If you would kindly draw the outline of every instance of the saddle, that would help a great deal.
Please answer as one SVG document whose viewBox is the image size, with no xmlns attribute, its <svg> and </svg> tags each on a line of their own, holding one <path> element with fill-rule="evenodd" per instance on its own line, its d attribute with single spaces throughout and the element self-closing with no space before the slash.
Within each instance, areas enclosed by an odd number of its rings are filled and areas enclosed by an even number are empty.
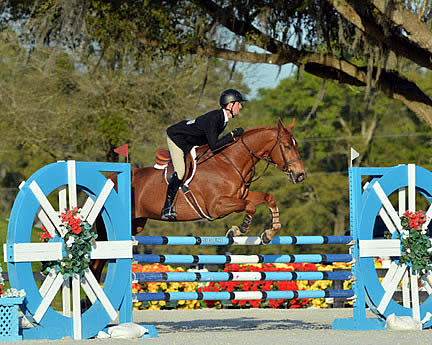
<svg viewBox="0 0 432 345">
<path fill-rule="evenodd" d="M 161 148 L 156 151 L 155 162 L 154 169 L 165 170 L 165 182 L 168 184 L 171 177 L 174 172 L 174 168 L 169 151 L 169 150 Z M 192 180 L 196 172 L 196 165 L 197 167 L 196 158 L 196 151 L 194 147 L 189 154 L 185 157 L 185 172 L 184 181 L 186 181 L 182 184 L 188 186 Z"/>
<path fill-rule="evenodd" d="M 191 207 L 201 218 L 205 218 L 209 220 L 214 220 L 206 214 L 199 205 L 189 185 L 196 173 L 197 161 L 196 147 L 194 147 L 189 154 L 185 157 L 185 175 L 184 179 L 185 181 L 181 187 L 181 189 L 188 203 Z M 171 177 L 174 172 L 174 168 L 169 151 L 169 150 L 160 148 L 156 152 L 154 169 L 165 170 L 165 182 L 168 184 Z M 174 202 L 175 204 L 177 197 Z"/>
</svg>

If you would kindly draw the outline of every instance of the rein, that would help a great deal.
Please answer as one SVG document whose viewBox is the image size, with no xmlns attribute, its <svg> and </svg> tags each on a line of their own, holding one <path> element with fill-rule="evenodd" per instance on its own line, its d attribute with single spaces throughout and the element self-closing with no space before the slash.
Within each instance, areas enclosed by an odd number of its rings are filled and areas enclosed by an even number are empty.
<svg viewBox="0 0 432 345">
<path fill-rule="evenodd" d="M 221 153 L 225 159 L 229 162 L 241 178 L 246 188 L 245 189 L 241 197 L 242 199 L 246 196 L 246 192 L 250 185 L 261 178 L 265 174 L 270 164 L 287 174 L 293 179 L 292 171 L 289 167 L 301 158 L 296 158 L 288 161 L 285 156 L 282 147 L 281 139 L 287 137 L 294 137 L 290 132 L 290 134 L 281 136 L 280 132 L 280 128 L 278 128 L 278 135 L 277 140 L 267 154 L 263 156 L 258 155 L 250 149 L 244 141 L 243 136 L 241 137 L 240 141 L 249 153 L 252 161 L 252 168 L 244 176 L 234 163 L 223 151 L 223 149 L 237 143 L 239 141 L 235 141 L 222 147 L 216 152 L 212 152 L 209 148 L 197 156 L 196 160 L 198 165 L 212 157 L 217 153 Z M 282 168 L 269 157 L 278 144 L 280 152 L 284 162 L 284 166 Z M 261 160 L 264 160 L 267 164 L 263 171 L 259 176 L 255 177 L 256 171 L 256 163 Z M 248 180 L 245 179 L 249 174 L 250 176 Z M 292 150 L 290 146 L 288 150 Z"/>
<path fill-rule="evenodd" d="M 266 156 L 260 156 L 255 153 L 247 146 L 242 137 L 241 139 L 242 143 L 246 148 L 249 152 L 253 161 L 254 170 L 255 172 L 255 161 L 253 160 L 253 156 L 259 160 L 263 160 L 267 162 L 267 165 L 261 175 L 251 182 L 254 182 L 263 176 L 267 169 L 270 164 L 277 168 L 285 173 L 289 174 L 293 180 L 292 170 L 290 168 L 291 165 L 300 159 L 300 157 L 287 161 L 282 148 L 281 138 L 290 137 L 294 137 L 291 133 L 281 136 L 280 133 L 280 128 L 278 128 L 278 136 L 277 140 L 271 149 Z M 275 148 L 277 144 L 279 146 L 280 152 L 284 162 L 284 166 L 282 168 L 270 158 L 271 154 Z M 290 145 L 289 149 L 290 151 L 292 147 Z"/>
</svg>

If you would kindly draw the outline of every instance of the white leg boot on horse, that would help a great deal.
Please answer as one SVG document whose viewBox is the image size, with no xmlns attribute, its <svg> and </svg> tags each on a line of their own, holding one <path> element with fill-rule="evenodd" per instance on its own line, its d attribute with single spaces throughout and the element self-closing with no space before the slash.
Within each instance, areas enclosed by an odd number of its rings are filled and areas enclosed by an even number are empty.
<svg viewBox="0 0 432 345">
<path fill-rule="evenodd" d="M 263 244 L 269 244 L 270 242 L 274 237 L 277 231 L 279 231 L 281 227 L 279 215 L 279 210 L 278 212 L 277 206 L 274 211 L 273 208 L 270 208 L 270 212 L 272 219 L 272 228 L 270 229 L 265 230 L 261 235 L 261 239 Z"/>
<path fill-rule="evenodd" d="M 266 193 L 262 193 L 250 191 L 246 199 L 251 201 L 256 205 L 266 204 L 269 208 L 272 219 L 272 228 L 264 231 L 261 235 L 262 243 L 267 244 L 273 239 L 275 235 L 281 228 L 279 213 L 277 206 L 276 200 L 272 194 Z"/>
</svg>

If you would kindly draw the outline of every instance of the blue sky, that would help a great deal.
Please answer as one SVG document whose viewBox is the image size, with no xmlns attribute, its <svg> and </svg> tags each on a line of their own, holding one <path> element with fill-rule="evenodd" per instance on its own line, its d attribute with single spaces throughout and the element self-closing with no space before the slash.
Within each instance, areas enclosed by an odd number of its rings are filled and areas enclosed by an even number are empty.
<svg viewBox="0 0 432 345">
<path fill-rule="evenodd" d="M 292 64 L 282 66 L 279 70 L 279 66 L 268 64 L 257 64 L 241 63 L 237 63 L 236 70 L 243 73 L 244 79 L 251 91 L 247 96 L 247 97 L 251 99 L 255 97 L 259 88 L 276 88 L 281 80 L 288 77 L 292 74 L 294 69 Z"/>
</svg>

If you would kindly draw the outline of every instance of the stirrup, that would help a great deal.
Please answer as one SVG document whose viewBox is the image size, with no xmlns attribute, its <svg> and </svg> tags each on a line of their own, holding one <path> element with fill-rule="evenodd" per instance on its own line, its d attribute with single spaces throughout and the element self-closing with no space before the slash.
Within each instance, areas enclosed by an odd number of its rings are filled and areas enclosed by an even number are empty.
<svg viewBox="0 0 432 345">
<path fill-rule="evenodd" d="M 163 209 L 161 215 L 161 220 L 166 220 L 171 221 L 176 219 L 177 215 L 177 214 L 173 208 L 172 207 L 168 207 L 170 208 Z"/>
</svg>

